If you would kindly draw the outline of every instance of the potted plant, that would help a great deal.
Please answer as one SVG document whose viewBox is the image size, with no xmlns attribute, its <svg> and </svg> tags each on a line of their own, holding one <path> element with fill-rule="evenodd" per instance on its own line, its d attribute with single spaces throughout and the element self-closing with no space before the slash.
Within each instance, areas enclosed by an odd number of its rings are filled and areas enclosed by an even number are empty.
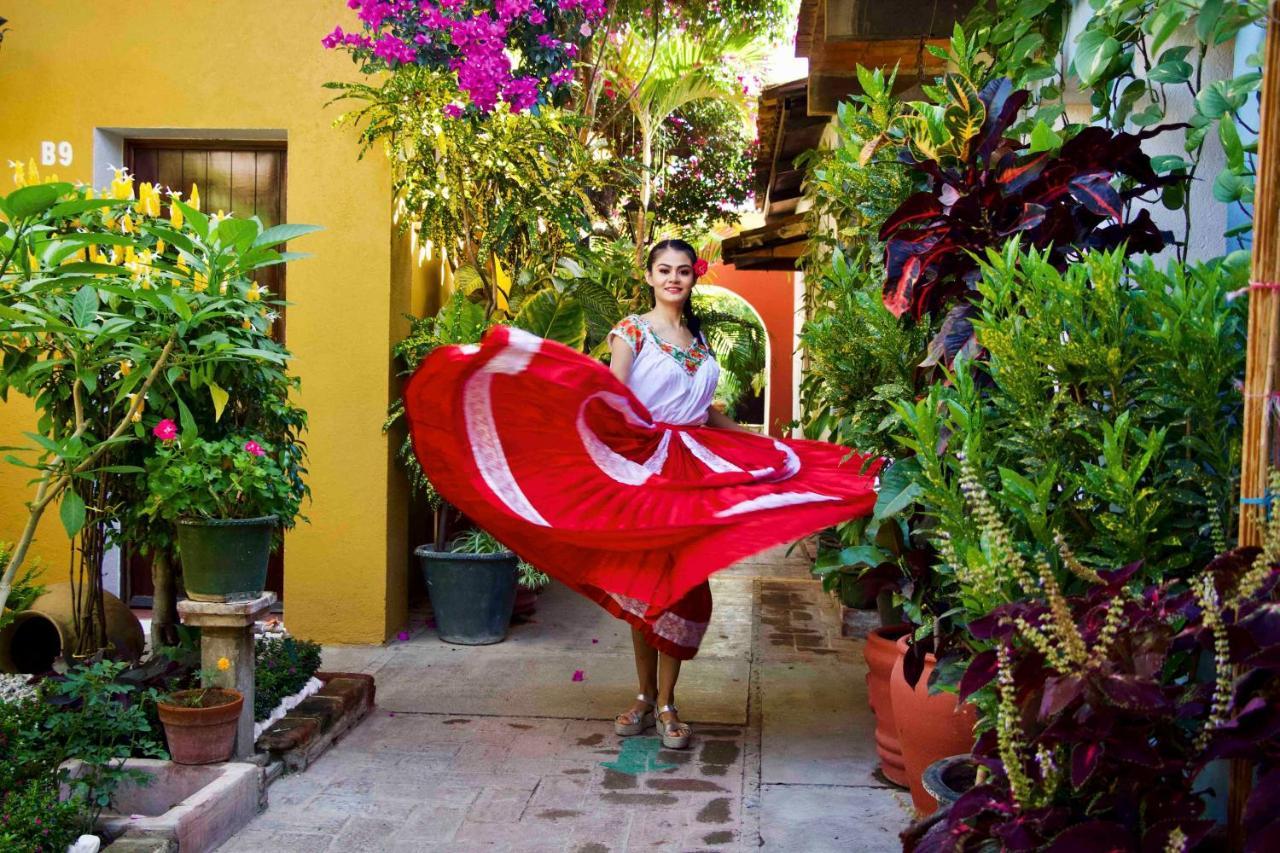
<svg viewBox="0 0 1280 853">
<path fill-rule="evenodd" d="M 514 608 L 519 558 L 485 531 L 476 529 L 458 535 L 444 551 L 433 545 L 422 545 L 414 551 L 420 559 L 439 637 L 446 642 L 465 645 L 482 645 L 500 642 L 505 638 Z"/>
<path fill-rule="evenodd" d="M 1104 572 L 1085 594 L 1067 597 L 1050 584 L 1043 599 L 1005 604 L 970 629 L 997 647 L 973 661 L 961 692 L 982 694 L 993 709 L 994 726 L 980 738 L 973 755 L 985 772 L 939 822 L 918 825 L 904 834 L 906 850 L 1002 848 L 1016 838 L 1019 849 L 1136 851 L 1222 849 L 1203 778 L 1207 765 L 1222 758 L 1256 761 L 1256 780 L 1245 810 L 1246 850 L 1265 850 L 1280 824 L 1272 804 L 1280 781 L 1275 697 L 1280 689 L 1280 637 L 1275 600 L 1280 550 L 1280 522 L 1272 517 L 1264 549 L 1242 548 L 1218 557 L 1199 575 L 1135 589 L 1139 566 Z"/>
<path fill-rule="evenodd" d="M 164 729 L 173 761 L 180 764 L 196 765 L 222 762 L 229 760 L 234 749 L 237 728 L 244 699 L 240 692 L 231 688 L 208 686 L 170 692 L 166 697 L 157 701 L 157 710 Z M 224 657 L 216 662 L 217 671 L 226 672 L 230 667 L 230 661 Z M 205 683 L 213 680 L 213 673 L 201 672 L 201 681 Z"/>
<path fill-rule="evenodd" d="M 517 583 L 513 615 L 514 619 L 527 619 L 536 611 L 538 594 L 550 583 L 550 577 L 538 570 L 530 564 L 521 559 L 517 566 Z"/>
<path fill-rule="evenodd" d="M 176 524 L 178 549 L 186 594 L 196 600 L 220 602 L 255 598 L 263 593 L 270 551 L 280 540 L 280 525 L 291 526 L 298 513 L 305 486 L 288 476 L 276 450 L 241 436 L 212 441 L 194 436 L 179 438 L 177 424 L 165 419 L 152 430 L 163 445 L 147 463 L 148 481 L 147 512 Z"/>
</svg>

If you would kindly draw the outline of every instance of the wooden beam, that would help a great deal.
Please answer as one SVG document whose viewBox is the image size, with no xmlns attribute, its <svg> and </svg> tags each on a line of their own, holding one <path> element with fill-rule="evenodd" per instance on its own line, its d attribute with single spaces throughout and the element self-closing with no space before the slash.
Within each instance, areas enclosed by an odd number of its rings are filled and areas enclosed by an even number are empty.
<svg viewBox="0 0 1280 853">
<path fill-rule="evenodd" d="M 928 45 L 945 46 L 949 43 L 944 39 L 925 40 L 910 39 L 900 40 L 824 42 L 810 59 L 809 67 L 811 79 L 814 74 L 835 74 L 856 75 L 856 66 L 893 68 L 896 64 L 904 71 L 914 72 L 922 64 L 927 74 L 938 74 L 945 70 L 945 62 L 928 51 Z"/>
</svg>

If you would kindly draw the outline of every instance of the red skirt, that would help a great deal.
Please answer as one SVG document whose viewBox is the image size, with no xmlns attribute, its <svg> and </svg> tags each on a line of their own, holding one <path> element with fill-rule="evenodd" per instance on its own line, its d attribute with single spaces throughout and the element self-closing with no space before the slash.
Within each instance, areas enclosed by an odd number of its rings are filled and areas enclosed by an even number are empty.
<svg viewBox="0 0 1280 853">
<path fill-rule="evenodd" d="M 407 385 L 405 401 L 414 447 L 422 468 L 441 496 L 533 565 L 642 630 L 653 647 L 682 660 L 694 657 L 711 613 L 708 576 L 747 556 L 873 511 L 877 462 L 826 442 L 781 440 L 739 431 L 655 422 L 643 404 L 602 364 L 575 350 L 501 325 L 489 331 L 480 345 L 441 347 L 426 358 Z"/>
</svg>

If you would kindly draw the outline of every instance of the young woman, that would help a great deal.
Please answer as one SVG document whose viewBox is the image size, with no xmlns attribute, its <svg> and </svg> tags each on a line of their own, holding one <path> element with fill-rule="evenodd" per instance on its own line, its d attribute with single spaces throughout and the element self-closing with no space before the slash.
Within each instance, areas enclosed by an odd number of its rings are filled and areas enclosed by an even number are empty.
<svg viewBox="0 0 1280 853">
<path fill-rule="evenodd" d="M 804 440 L 777 440 L 745 430 L 711 407 L 719 371 L 688 301 L 704 263 L 688 243 L 671 239 L 651 247 L 645 279 L 654 292 L 653 310 L 626 318 L 610 332 L 611 364 L 608 368 L 574 350 L 515 329 L 495 326 L 479 345 L 439 348 L 426 359 L 407 385 L 405 397 L 415 450 L 426 473 L 442 496 L 526 560 L 631 624 L 640 692 L 634 704 L 614 720 L 618 735 L 640 734 L 654 725 L 667 748 L 686 748 L 692 733 L 675 708 L 675 688 L 682 661 L 694 657 L 711 616 L 710 574 L 748 556 L 873 510 L 878 463 L 834 445 Z"/>
</svg>

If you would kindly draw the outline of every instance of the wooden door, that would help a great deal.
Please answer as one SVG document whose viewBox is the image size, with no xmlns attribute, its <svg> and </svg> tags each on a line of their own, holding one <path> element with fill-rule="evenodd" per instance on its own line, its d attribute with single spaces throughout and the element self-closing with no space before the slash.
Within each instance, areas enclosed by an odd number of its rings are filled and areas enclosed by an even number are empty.
<svg viewBox="0 0 1280 853">
<path fill-rule="evenodd" d="M 286 206 L 286 147 L 284 142 L 241 142 L 144 139 L 126 141 L 124 156 L 126 169 L 140 182 L 150 182 L 163 188 L 181 191 L 183 200 L 188 199 L 193 184 L 198 185 L 202 210 L 207 213 L 222 211 L 244 218 L 257 214 L 266 228 L 284 222 Z M 126 570 L 121 573 L 128 586 L 123 592 L 132 606 L 149 606 L 153 590 L 150 560 L 137 554 L 125 553 L 122 557 Z M 253 279 L 283 300 L 286 292 L 285 264 L 278 264 L 258 270 Z M 268 570 L 267 587 L 283 602 L 283 550 L 282 546 L 272 555 Z M 273 329 L 274 338 L 285 342 L 285 312 L 282 308 Z"/>
</svg>

